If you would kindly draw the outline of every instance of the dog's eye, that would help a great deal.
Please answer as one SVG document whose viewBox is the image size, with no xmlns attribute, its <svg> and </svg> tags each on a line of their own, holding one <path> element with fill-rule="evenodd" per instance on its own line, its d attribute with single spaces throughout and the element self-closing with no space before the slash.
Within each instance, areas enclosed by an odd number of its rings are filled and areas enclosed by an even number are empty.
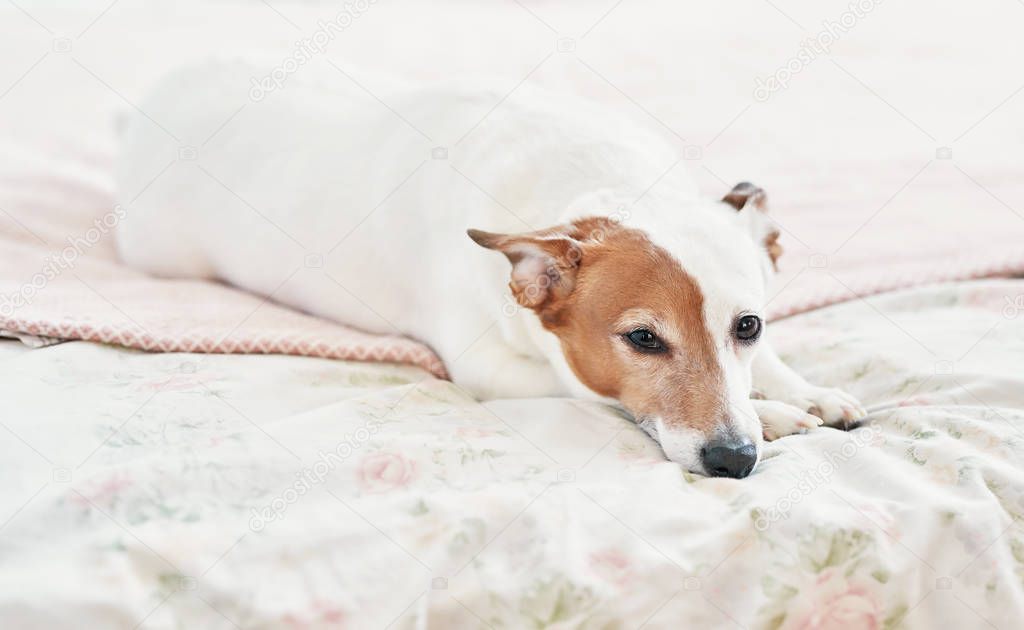
<svg viewBox="0 0 1024 630">
<path fill-rule="evenodd" d="M 739 318 L 736 323 L 734 333 L 737 339 L 746 343 L 753 343 L 760 336 L 763 327 L 761 319 L 755 315 L 746 315 Z"/>
<path fill-rule="evenodd" d="M 654 333 L 647 329 L 641 328 L 629 332 L 626 337 L 630 343 L 640 350 L 647 352 L 659 352 L 665 350 L 665 347 Z"/>
</svg>

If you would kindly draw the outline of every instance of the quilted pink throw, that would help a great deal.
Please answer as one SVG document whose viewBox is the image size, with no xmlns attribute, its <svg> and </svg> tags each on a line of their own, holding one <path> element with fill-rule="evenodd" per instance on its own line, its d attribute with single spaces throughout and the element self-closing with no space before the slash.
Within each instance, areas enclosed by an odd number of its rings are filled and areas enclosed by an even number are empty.
<svg viewBox="0 0 1024 630">
<path fill-rule="evenodd" d="M 44 156 L 20 149 L 6 154 L 19 159 L 5 165 L 0 158 L 0 334 L 37 344 L 58 340 L 88 340 L 150 351 L 220 353 L 278 353 L 353 360 L 407 363 L 444 378 L 446 369 L 427 346 L 400 336 L 373 335 L 296 311 L 266 299 L 213 282 L 154 279 L 117 263 L 112 230 L 127 210 L 115 205 L 110 176 L 110 153 L 72 157 L 52 147 Z M 804 184 L 807 174 L 777 175 L 772 181 L 776 194 L 769 193 L 770 213 L 782 231 L 781 273 L 768 302 L 768 316 L 779 318 L 838 302 L 923 283 L 1024 273 L 1024 215 L 1005 199 L 1021 200 L 1024 187 L 1020 178 L 1002 178 L 996 165 L 991 187 L 962 176 L 947 164 L 934 160 L 918 172 L 912 162 L 896 162 L 869 176 L 878 189 L 901 191 L 883 204 L 872 190 L 856 196 L 837 193 L 849 184 L 844 173 L 815 175 L 828 185 L 809 189 Z"/>
<path fill-rule="evenodd" d="M 402 363 L 418 366 L 443 379 L 447 375 L 439 358 L 425 345 L 400 336 L 371 335 L 290 309 L 265 299 L 213 282 L 151 278 L 116 262 L 109 244 L 111 236 L 94 224 L 61 223 L 57 217 L 24 219 L 0 212 L 0 333 L 40 346 L 52 340 L 88 340 L 150 351 L 217 353 L 279 353 L 337 359 Z"/>
</svg>

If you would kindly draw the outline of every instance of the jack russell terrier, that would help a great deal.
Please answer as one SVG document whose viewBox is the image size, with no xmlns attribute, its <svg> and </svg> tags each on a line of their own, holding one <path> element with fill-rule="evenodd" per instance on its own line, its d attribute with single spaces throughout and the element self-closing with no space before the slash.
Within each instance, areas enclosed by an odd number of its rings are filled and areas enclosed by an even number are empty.
<svg viewBox="0 0 1024 630">
<path fill-rule="evenodd" d="M 669 142 L 623 115 L 524 85 L 512 91 L 453 86 L 368 93 L 337 73 L 332 82 L 290 80 L 281 90 L 242 105 L 253 72 L 236 62 L 179 71 L 164 80 L 125 129 L 117 180 L 128 214 L 118 227 L 118 250 L 126 263 L 159 276 L 218 278 L 306 311 L 374 333 L 401 333 L 428 343 L 444 361 L 455 383 L 478 398 L 568 396 L 605 401 L 625 409 L 675 463 L 700 474 L 741 478 L 751 473 L 767 440 L 819 426 L 851 427 L 867 414 L 856 400 L 840 390 L 811 385 L 785 365 L 768 345 L 764 312 L 767 286 L 781 251 L 762 189 L 742 182 L 720 198 L 700 197 Z M 172 130 L 188 148 L 169 138 Z"/>
</svg>

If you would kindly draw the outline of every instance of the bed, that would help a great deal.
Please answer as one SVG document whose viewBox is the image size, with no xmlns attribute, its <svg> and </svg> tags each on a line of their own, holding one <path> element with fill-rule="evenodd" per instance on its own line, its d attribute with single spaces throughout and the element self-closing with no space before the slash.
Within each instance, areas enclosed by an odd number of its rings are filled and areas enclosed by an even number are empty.
<svg viewBox="0 0 1024 630">
<path fill-rule="evenodd" d="M 319 3 L 101 3 L 73 9 L 0 8 L 0 90 L 0 298 L 0 323 L 0 422 L 0 620 L 10 628 L 845 628 L 1018 627 L 1024 608 L 1024 260 L 1019 143 L 1024 102 L 1001 77 L 1016 76 L 1023 45 L 1000 7 L 953 8 L 922 23 L 917 7 L 878 3 L 781 89 L 759 99 L 752 78 L 777 74 L 822 20 L 840 20 L 846 5 L 752 0 L 727 11 L 708 5 L 676 12 L 674 3 L 464 3 L 374 3 L 337 36 L 315 70 L 386 97 L 388 86 L 359 66 L 383 69 L 406 81 L 496 75 L 511 89 L 526 80 L 604 102 L 679 140 L 680 161 L 709 193 L 748 178 L 766 187 L 786 252 L 769 306 L 772 344 L 810 381 L 844 388 L 866 403 L 871 421 L 853 432 L 822 429 L 770 443 L 755 474 L 746 480 L 709 479 L 680 470 L 632 422 L 604 405 L 565 399 L 475 401 L 451 382 L 431 350 L 405 338 L 369 336 L 212 282 L 156 281 L 119 265 L 106 234 L 31 293 L 27 289 L 62 247 L 118 208 L 111 170 L 117 116 L 146 116 L 133 106 L 158 75 L 186 60 L 249 51 L 277 63 L 336 6 Z M 459 161 L 455 138 L 424 143 L 424 158 Z M 195 153 L 170 154 L 168 168 L 188 167 Z M 417 124 L 416 111 L 396 112 L 396 124 Z M 181 138 L 182 149 L 200 149 L 204 139 Z"/>
<path fill-rule="evenodd" d="M 1019 358 L 1024 350 L 1024 311 L 1007 308 L 1024 289 L 1022 280 L 991 280 L 926 287 L 835 306 L 778 322 L 771 330 L 785 358 L 818 382 L 846 387 L 869 405 L 872 423 L 850 433 L 824 429 L 770 443 L 756 474 L 744 482 L 683 473 L 629 420 L 600 405 L 560 399 L 475 402 L 456 386 L 415 367 L 302 357 L 154 354 L 77 341 L 32 350 L 15 341 L 0 343 L 0 378 L 5 446 L 0 538 L 0 609 L 8 627 L 559 627 L 982 627 L 1015 627 L 1024 596 L 1024 441 L 1024 385 Z"/>
</svg>

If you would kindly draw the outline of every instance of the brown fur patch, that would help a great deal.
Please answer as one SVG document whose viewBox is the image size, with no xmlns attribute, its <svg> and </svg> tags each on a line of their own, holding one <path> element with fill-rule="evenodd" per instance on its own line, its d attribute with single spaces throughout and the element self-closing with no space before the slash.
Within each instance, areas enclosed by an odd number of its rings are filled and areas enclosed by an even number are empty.
<svg viewBox="0 0 1024 630">
<path fill-rule="evenodd" d="M 543 326 L 557 335 L 570 366 L 580 381 L 599 394 L 617 399 L 636 416 L 660 416 L 667 426 L 686 426 L 708 432 L 721 421 L 726 409 L 723 377 L 717 360 L 715 344 L 703 318 L 703 293 L 670 253 L 652 243 L 645 233 L 603 218 L 586 218 L 562 227 L 563 232 L 579 244 L 579 264 L 575 271 L 573 291 L 562 299 L 547 304 L 540 313 Z M 662 354 L 646 354 L 635 349 L 622 337 L 636 327 L 652 328 L 669 348 Z M 622 315 L 631 311 L 643 311 L 662 324 L 640 320 L 623 328 Z"/>
<path fill-rule="evenodd" d="M 740 211 L 751 205 L 760 212 L 767 213 L 767 199 L 765 191 L 759 187 L 748 182 L 740 182 L 728 193 L 724 196 L 722 200 Z M 783 251 L 782 247 L 777 242 L 780 235 L 779 230 L 772 230 L 764 239 L 763 244 L 771 260 L 774 270 L 779 271 L 777 262 Z"/>
<path fill-rule="evenodd" d="M 778 242 L 781 233 L 777 230 L 774 230 L 766 236 L 763 243 L 771 260 L 774 270 L 778 272 L 778 266 L 777 261 L 783 252 L 783 248 Z"/>
<path fill-rule="evenodd" d="M 749 202 L 760 210 L 765 210 L 766 204 L 766 194 L 763 189 L 749 182 L 740 182 L 734 186 L 732 190 L 723 197 L 722 201 L 728 203 L 738 210 L 744 209 Z"/>
<path fill-rule="evenodd" d="M 472 229 L 466 231 L 470 238 L 483 247 L 503 252 L 513 266 L 509 284 L 510 291 L 519 305 L 534 310 L 543 318 L 549 306 L 569 295 L 573 288 L 576 268 L 581 254 L 578 243 L 557 228 L 522 234 L 504 235 Z"/>
</svg>

